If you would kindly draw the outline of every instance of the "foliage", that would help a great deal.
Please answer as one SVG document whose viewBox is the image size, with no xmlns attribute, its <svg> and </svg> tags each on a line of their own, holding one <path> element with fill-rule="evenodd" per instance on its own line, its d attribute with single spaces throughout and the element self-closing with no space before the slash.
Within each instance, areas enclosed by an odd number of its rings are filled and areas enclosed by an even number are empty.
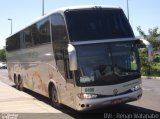
<svg viewBox="0 0 160 119">
<path fill-rule="evenodd" d="M 0 49 L 0 61 L 4 61 L 2 62 L 6 61 L 6 54 L 5 49 Z"/>
<path fill-rule="evenodd" d="M 154 60 L 152 61 L 156 62 L 160 62 L 160 54 L 154 54 Z"/>
<path fill-rule="evenodd" d="M 156 38 L 158 34 L 160 34 L 158 31 L 158 27 L 156 27 L 152 29 L 150 28 L 148 31 L 148 35 L 145 34 L 143 30 L 142 30 L 140 26 L 138 27 L 137 28 L 137 29 L 140 35 L 144 37 L 144 39 L 148 40 L 153 46 L 154 49 L 156 50 L 160 48 L 160 40 L 159 42 Z"/>
<path fill-rule="evenodd" d="M 141 74 L 147 76 L 159 76 L 160 78 L 160 54 L 158 54 L 158 53 L 154 55 L 154 57 L 153 62 L 150 62 L 148 61 L 147 50 L 146 48 L 142 48 L 144 49 L 139 49 L 141 64 Z M 158 27 L 152 28 L 154 29 L 149 29 L 148 31 L 148 35 L 146 35 L 144 31 L 140 28 L 142 27 L 137 27 L 137 29 L 140 35 L 144 37 L 147 40 L 153 45 L 154 51 L 155 53 L 159 51 L 160 49 L 160 41 L 156 40 L 156 36 L 159 34 L 158 31 Z"/>
</svg>

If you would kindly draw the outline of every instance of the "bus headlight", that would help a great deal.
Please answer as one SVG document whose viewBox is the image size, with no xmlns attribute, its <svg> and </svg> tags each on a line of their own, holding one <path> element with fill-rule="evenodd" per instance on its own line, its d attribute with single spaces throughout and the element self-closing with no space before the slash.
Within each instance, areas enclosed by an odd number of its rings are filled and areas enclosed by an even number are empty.
<svg viewBox="0 0 160 119">
<path fill-rule="evenodd" d="M 81 93 L 77 95 L 79 96 L 78 97 L 82 99 L 90 99 L 97 98 L 99 96 L 95 94 L 91 94 Z"/>
<path fill-rule="evenodd" d="M 137 85 L 130 89 L 133 91 L 137 91 L 135 90 L 141 89 L 142 85 L 140 84 L 138 85 Z"/>
</svg>

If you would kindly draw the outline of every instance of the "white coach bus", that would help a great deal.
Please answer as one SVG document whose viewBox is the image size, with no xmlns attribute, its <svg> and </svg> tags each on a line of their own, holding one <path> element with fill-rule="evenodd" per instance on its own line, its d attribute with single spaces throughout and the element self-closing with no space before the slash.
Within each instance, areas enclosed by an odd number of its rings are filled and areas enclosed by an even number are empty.
<svg viewBox="0 0 160 119">
<path fill-rule="evenodd" d="M 138 100 L 142 95 L 141 83 L 140 64 L 137 44 L 139 40 L 136 39 L 129 23 L 122 9 L 118 7 L 110 6 L 78 6 L 76 7 L 69 7 L 56 10 L 50 14 L 45 16 L 6 39 L 6 45 L 9 79 L 13 81 L 18 89 L 22 90 L 24 87 L 45 96 L 50 98 L 54 106 L 59 106 L 63 104 L 80 111 L 93 109 L 106 106 Z"/>
</svg>

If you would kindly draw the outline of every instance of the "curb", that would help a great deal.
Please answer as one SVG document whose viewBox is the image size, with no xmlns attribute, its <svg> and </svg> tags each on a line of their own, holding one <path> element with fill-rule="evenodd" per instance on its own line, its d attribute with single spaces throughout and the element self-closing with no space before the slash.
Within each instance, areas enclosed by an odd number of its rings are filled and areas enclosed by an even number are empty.
<svg viewBox="0 0 160 119">
<path fill-rule="evenodd" d="M 141 76 L 141 78 L 153 79 L 160 80 L 160 77 L 156 77 L 148 76 Z"/>
</svg>

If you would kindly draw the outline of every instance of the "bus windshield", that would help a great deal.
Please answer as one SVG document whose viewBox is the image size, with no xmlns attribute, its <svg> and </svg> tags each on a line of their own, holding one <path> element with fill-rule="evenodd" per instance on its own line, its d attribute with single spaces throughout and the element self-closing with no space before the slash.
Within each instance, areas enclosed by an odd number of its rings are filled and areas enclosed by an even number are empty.
<svg viewBox="0 0 160 119">
<path fill-rule="evenodd" d="M 105 8 L 101 9 L 92 9 L 74 10 L 69 10 L 65 12 L 65 15 L 68 28 L 69 36 L 71 41 L 81 41 L 98 40 L 109 39 L 120 38 L 124 38 L 133 37 L 134 35 L 129 23 L 122 10 L 120 9 L 110 9 Z"/>
<path fill-rule="evenodd" d="M 136 47 L 134 43 L 128 42 L 123 43 L 117 42 L 115 43 L 101 44 L 97 44 L 83 45 L 75 46 L 77 51 L 78 61 L 78 67 L 79 65 L 78 74 L 79 74 L 78 79 L 79 83 L 86 86 L 91 85 L 109 85 L 121 83 L 126 82 L 130 80 L 133 80 L 140 77 L 140 70 L 138 52 Z"/>
</svg>

